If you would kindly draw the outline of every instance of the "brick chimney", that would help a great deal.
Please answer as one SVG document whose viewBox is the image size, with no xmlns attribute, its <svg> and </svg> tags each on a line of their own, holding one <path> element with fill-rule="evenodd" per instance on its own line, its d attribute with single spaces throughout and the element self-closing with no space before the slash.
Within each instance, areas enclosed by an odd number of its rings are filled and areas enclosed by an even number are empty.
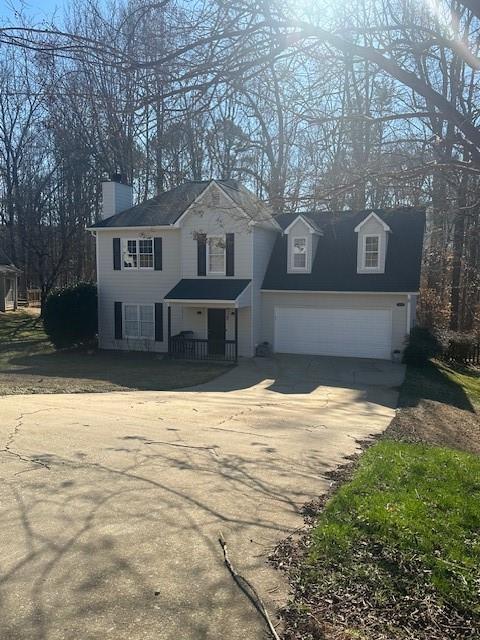
<svg viewBox="0 0 480 640">
<path fill-rule="evenodd" d="M 102 182 L 102 212 L 101 217 L 104 219 L 129 208 L 133 206 L 133 188 L 126 181 L 122 175 L 118 173 L 111 174 L 110 180 Z"/>
</svg>

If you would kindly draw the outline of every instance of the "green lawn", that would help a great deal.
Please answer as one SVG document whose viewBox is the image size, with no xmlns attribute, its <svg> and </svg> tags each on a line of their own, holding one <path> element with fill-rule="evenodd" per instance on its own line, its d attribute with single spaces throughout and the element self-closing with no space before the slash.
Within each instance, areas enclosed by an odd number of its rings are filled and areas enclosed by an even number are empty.
<svg viewBox="0 0 480 640">
<path fill-rule="evenodd" d="M 106 351 L 55 351 L 45 334 L 38 315 L 31 311 L 0 313 L 0 395 L 28 393 L 69 393 L 138 390 L 166 390 L 197 385 L 208 381 L 227 371 L 224 363 L 191 363 L 171 361 L 153 353 Z"/>
<path fill-rule="evenodd" d="M 320 511 L 305 539 L 299 562 L 294 561 L 291 576 L 295 597 L 286 612 L 288 638 L 364 639 L 391 638 L 395 640 L 480 637 L 480 456 L 460 450 L 463 441 L 452 441 L 452 447 L 402 441 L 402 432 L 388 430 L 383 438 L 364 452 L 346 482 L 335 491 Z M 400 393 L 400 406 L 404 408 L 406 422 L 420 420 L 427 415 L 422 407 L 424 400 L 428 400 L 429 418 L 435 423 L 436 407 L 439 421 L 452 418 L 452 423 L 476 420 L 475 405 L 480 399 L 479 371 L 433 363 L 422 369 L 409 368 Z M 417 431 L 427 438 L 436 428 L 423 429 L 419 423 Z M 478 438 L 479 431 L 471 430 L 471 435 Z"/>
<path fill-rule="evenodd" d="M 456 367 L 448 366 L 443 363 L 437 363 L 437 367 L 455 384 L 465 392 L 474 405 L 480 405 L 480 369 L 476 369 L 463 367 Z"/>
<path fill-rule="evenodd" d="M 415 406 L 424 399 L 432 400 L 466 410 L 473 410 L 475 404 L 480 403 L 480 369 L 455 366 L 438 361 L 421 368 L 408 367 L 405 379 L 400 391 L 399 407 Z"/>
<path fill-rule="evenodd" d="M 366 451 L 352 480 L 339 489 L 327 505 L 312 533 L 312 545 L 309 558 L 315 580 L 316 567 L 335 564 L 340 560 L 344 564 L 351 563 L 352 579 L 361 580 L 369 565 L 356 563 L 358 549 L 389 547 L 391 559 L 396 558 L 395 564 L 386 569 L 379 566 L 374 567 L 377 581 L 376 592 L 388 600 L 388 590 L 395 589 L 395 576 L 400 576 L 402 564 L 408 566 L 414 560 L 422 582 L 429 583 L 439 595 L 457 608 L 480 614 L 478 591 L 480 580 L 480 458 L 474 455 L 439 447 L 416 445 L 383 440 Z"/>
</svg>

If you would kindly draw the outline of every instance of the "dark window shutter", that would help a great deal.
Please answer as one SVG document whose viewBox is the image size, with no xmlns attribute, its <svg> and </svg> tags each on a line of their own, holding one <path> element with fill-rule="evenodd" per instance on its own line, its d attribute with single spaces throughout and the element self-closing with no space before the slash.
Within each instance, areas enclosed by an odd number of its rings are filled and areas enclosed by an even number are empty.
<svg viewBox="0 0 480 640">
<path fill-rule="evenodd" d="M 163 303 L 155 303 L 155 341 L 163 342 L 163 336 Z"/>
<path fill-rule="evenodd" d="M 197 239 L 197 276 L 206 276 L 206 243 L 207 241 L 206 234 L 198 234 Z"/>
<path fill-rule="evenodd" d="M 227 233 L 226 236 L 226 276 L 234 276 L 234 233 Z"/>
<path fill-rule="evenodd" d="M 154 270 L 162 270 L 162 237 L 154 237 Z"/>
<path fill-rule="evenodd" d="M 115 339 L 122 339 L 123 334 L 122 323 L 122 302 L 114 302 L 114 319 Z"/>
<path fill-rule="evenodd" d="M 120 238 L 113 238 L 113 269 L 116 270 L 121 270 L 121 255 L 120 242 Z"/>
</svg>

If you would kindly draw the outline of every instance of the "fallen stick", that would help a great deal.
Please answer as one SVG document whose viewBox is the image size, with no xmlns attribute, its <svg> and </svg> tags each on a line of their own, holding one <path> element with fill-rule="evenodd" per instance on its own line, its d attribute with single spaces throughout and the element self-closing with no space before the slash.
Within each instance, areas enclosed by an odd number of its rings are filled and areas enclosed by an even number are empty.
<svg viewBox="0 0 480 640">
<path fill-rule="evenodd" d="M 231 562 L 228 554 L 227 545 L 222 533 L 220 531 L 219 538 L 219 542 L 223 550 L 224 560 L 226 565 L 234 580 L 240 588 L 250 600 L 261 615 L 263 617 L 274 640 L 281 640 L 277 633 L 264 604 L 263 601 L 253 585 L 236 571 Z"/>
</svg>

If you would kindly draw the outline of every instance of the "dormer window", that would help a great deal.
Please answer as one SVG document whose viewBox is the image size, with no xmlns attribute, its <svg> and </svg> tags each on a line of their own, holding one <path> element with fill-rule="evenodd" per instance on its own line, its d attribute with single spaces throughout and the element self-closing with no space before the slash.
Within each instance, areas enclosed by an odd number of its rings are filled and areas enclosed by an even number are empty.
<svg viewBox="0 0 480 640">
<path fill-rule="evenodd" d="M 310 273 L 316 254 L 319 238 L 323 235 L 322 231 L 313 220 L 307 219 L 303 213 L 294 218 L 292 221 L 284 230 L 287 242 L 287 248 L 286 265 L 287 273 L 298 274 Z"/>
<path fill-rule="evenodd" d="M 292 239 L 292 269 L 301 270 L 306 270 L 307 266 L 307 237 L 297 237 Z"/>
<path fill-rule="evenodd" d="M 377 235 L 364 235 L 364 246 L 363 267 L 366 269 L 378 269 L 379 265 L 379 259 L 380 237 Z"/>
<path fill-rule="evenodd" d="M 371 212 L 354 229 L 355 233 L 358 234 L 357 245 L 357 273 L 362 274 L 380 274 L 385 273 L 385 269 L 388 246 L 388 238 L 391 233 L 391 230 L 387 223 L 375 212 Z"/>
</svg>

